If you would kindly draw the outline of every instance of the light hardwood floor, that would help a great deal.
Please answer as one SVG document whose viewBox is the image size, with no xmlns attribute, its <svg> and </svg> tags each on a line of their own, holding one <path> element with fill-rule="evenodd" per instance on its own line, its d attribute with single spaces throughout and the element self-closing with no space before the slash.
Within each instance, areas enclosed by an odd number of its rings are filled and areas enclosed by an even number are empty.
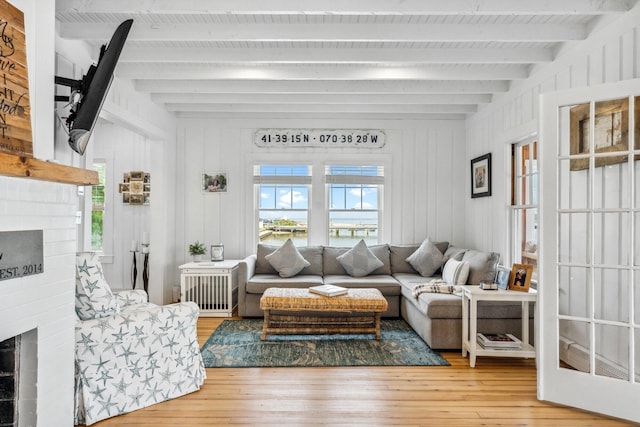
<svg viewBox="0 0 640 427">
<path fill-rule="evenodd" d="M 469 368 L 468 361 L 457 351 L 441 353 L 452 365 L 448 367 L 351 367 L 329 368 L 229 368 L 207 369 L 207 379 L 201 390 L 186 396 L 93 424 L 97 427 L 146 426 L 339 426 L 353 425 L 364 426 L 616 426 L 635 425 L 585 412 L 538 401 L 536 397 L 536 368 L 533 360 L 479 358 L 475 368 Z M 197 326 L 201 346 L 223 319 L 200 318 Z"/>
</svg>

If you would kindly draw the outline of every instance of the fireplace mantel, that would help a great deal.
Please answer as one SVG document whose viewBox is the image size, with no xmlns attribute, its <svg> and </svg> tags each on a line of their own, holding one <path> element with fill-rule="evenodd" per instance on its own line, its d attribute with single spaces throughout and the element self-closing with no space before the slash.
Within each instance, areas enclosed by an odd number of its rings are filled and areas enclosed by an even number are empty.
<svg viewBox="0 0 640 427">
<path fill-rule="evenodd" d="M 94 185 L 98 185 L 98 172 L 40 160 L 30 157 L 0 152 L 0 175 L 49 181 L 83 186 Z"/>
</svg>

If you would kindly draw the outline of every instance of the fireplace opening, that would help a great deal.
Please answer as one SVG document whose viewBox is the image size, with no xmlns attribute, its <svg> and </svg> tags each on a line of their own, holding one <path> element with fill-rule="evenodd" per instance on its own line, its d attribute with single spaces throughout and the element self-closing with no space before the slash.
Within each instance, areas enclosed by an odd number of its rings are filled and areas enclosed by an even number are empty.
<svg viewBox="0 0 640 427">
<path fill-rule="evenodd" d="M 37 333 L 35 329 L 0 342 L 0 427 L 16 427 L 36 425 L 37 369 Z"/>
</svg>

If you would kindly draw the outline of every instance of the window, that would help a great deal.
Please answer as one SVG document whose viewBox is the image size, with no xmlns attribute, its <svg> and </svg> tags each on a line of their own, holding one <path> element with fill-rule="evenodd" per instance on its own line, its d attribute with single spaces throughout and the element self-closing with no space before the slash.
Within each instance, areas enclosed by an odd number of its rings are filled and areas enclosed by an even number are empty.
<svg viewBox="0 0 640 427">
<path fill-rule="evenodd" d="M 327 185 L 329 221 L 329 246 L 352 246 L 362 239 L 368 244 L 379 244 L 380 205 L 381 195 L 384 178 L 384 168 L 380 166 L 338 166 L 330 165 L 325 167 L 325 180 Z"/>
<path fill-rule="evenodd" d="M 104 218 L 105 202 L 105 169 L 106 165 L 104 161 L 95 161 L 93 164 L 93 170 L 98 171 L 99 184 L 92 186 L 92 205 L 91 228 L 91 247 L 92 251 L 103 251 Z"/>
<path fill-rule="evenodd" d="M 280 245 L 290 237 L 296 245 L 307 245 L 307 238 L 309 199 L 309 192 L 311 184 L 311 167 L 306 165 L 255 165 L 254 170 L 254 184 L 257 190 L 258 202 L 259 242 L 269 244 Z"/>
<path fill-rule="evenodd" d="M 537 140 L 527 140 L 512 145 L 512 192 L 511 196 L 513 245 L 512 250 L 512 258 L 514 263 L 532 264 L 534 268 L 534 277 L 537 276 L 537 263 L 538 255 L 537 251 L 538 239 L 538 158 Z"/>
</svg>

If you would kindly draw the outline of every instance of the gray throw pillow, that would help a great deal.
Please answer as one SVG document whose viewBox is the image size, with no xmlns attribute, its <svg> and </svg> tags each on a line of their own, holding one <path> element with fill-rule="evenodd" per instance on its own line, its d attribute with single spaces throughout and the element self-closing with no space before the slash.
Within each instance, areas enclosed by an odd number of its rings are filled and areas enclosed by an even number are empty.
<svg viewBox="0 0 640 427">
<path fill-rule="evenodd" d="M 469 263 L 469 275 L 467 281 L 468 284 L 477 285 L 482 281 L 487 281 L 492 282 L 496 276 L 498 263 L 500 258 L 499 254 L 494 252 L 484 252 L 473 250 L 469 250 L 464 253 L 462 260 Z"/>
<path fill-rule="evenodd" d="M 466 251 L 466 249 L 457 247 L 455 246 L 449 246 L 445 252 L 444 253 L 444 257 L 442 263 L 444 267 L 444 265 L 449 259 L 453 259 L 457 261 L 461 261 Z"/>
<path fill-rule="evenodd" d="M 304 259 L 295 246 L 291 239 L 288 239 L 282 246 L 273 252 L 265 256 L 265 258 L 278 272 L 282 278 L 293 277 L 297 274 L 304 268 L 310 265 L 308 261 Z"/>
<path fill-rule="evenodd" d="M 425 277 L 431 277 L 441 268 L 443 260 L 443 254 L 434 243 L 428 238 L 405 260 L 422 276 Z"/>
<path fill-rule="evenodd" d="M 370 273 L 383 266 L 385 264 L 377 258 L 369 249 L 363 239 L 348 251 L 336 258 L 351 277 L 361 277 L 366 276 Z"/>
</svg>

